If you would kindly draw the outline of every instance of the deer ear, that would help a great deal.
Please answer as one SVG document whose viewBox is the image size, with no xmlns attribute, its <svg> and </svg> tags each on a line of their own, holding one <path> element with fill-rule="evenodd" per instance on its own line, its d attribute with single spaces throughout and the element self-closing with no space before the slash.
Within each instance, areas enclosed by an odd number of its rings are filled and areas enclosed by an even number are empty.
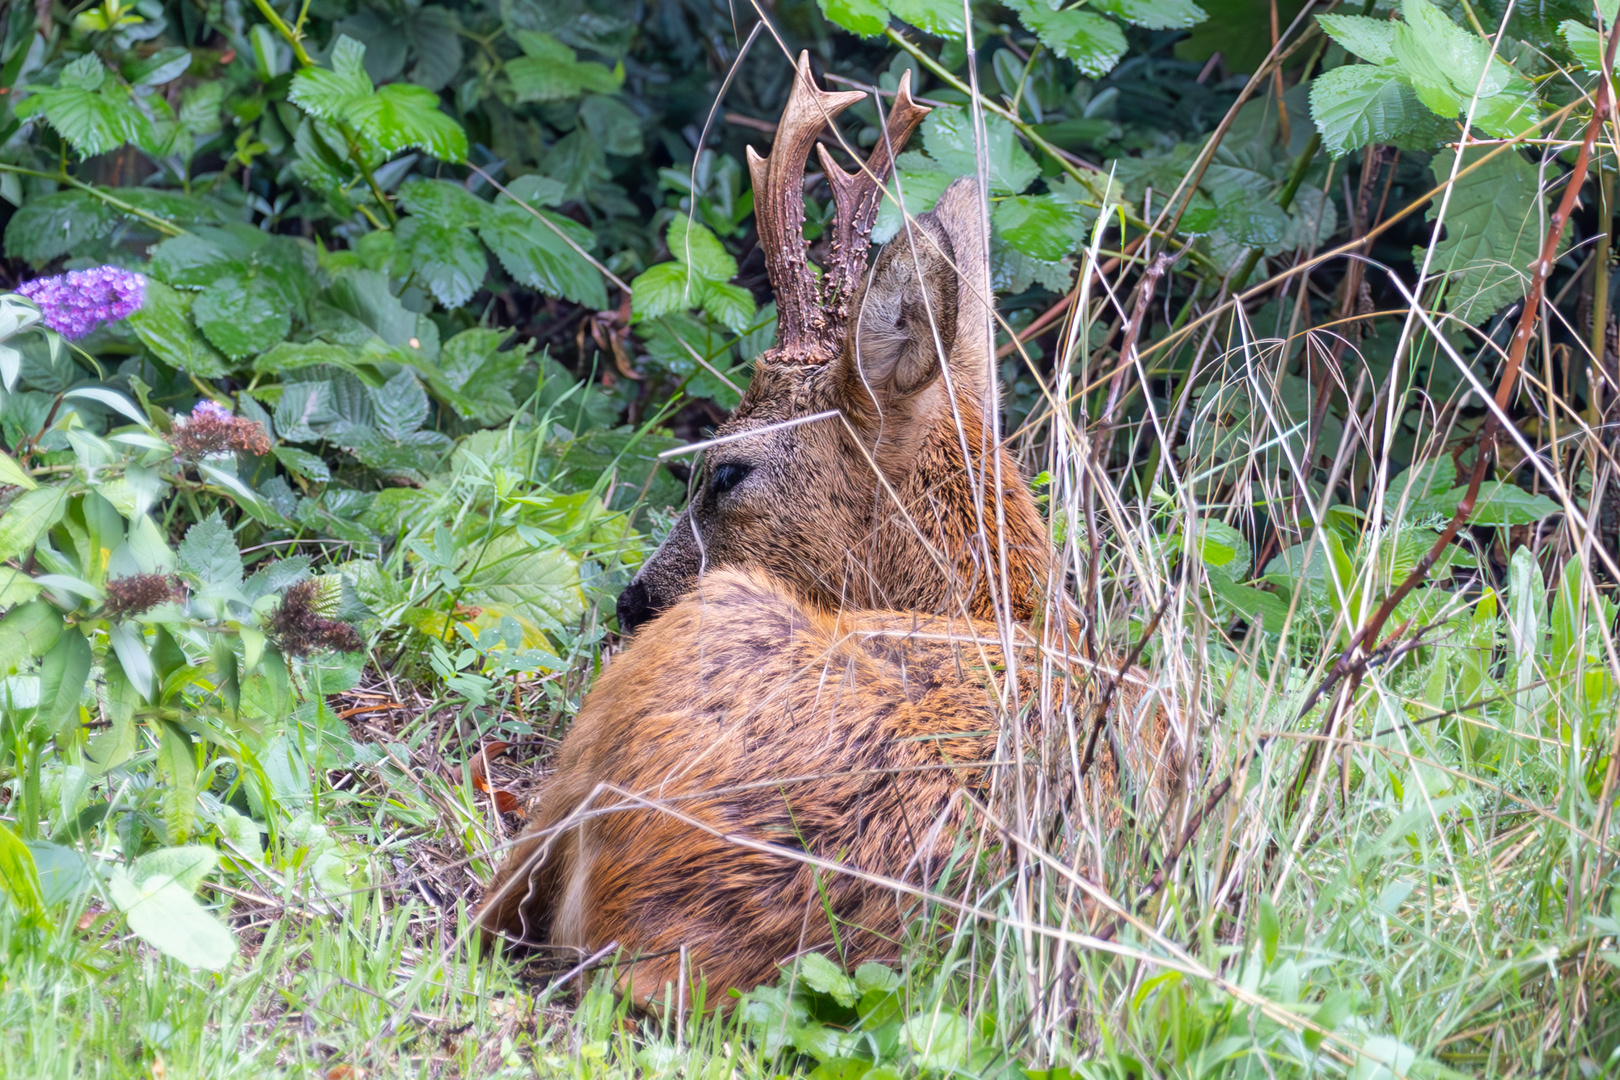
<svg viewBox="0 0 1620 1080">
<path fill-rule="evenodd" d="M 988 371 L 988 278 L 982 212 L 974 182 L 960 179 L 949 187 L 933 211 L 916 217 L 878 256 L 857 304 L 840 360 L 846 396 L 860 413 L 876 408 L 881 414 L 917 396 L 938 382 L 943 360 L 949 364 L 954 390 L 981 399 Z"/>
</svg>

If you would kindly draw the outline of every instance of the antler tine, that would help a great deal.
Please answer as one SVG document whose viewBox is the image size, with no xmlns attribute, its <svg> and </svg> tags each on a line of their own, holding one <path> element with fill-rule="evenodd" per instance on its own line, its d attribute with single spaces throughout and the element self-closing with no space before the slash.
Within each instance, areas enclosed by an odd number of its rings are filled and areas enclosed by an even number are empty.
<svg viewBox="0 0 1620 1080">
<path fill-rule="evenodd" d="M 778 342 L 783 351 L 805 361 L 827 359 L 835 349 L 828 336 L 828 322 L 805 258 L 803 194 L 804 167 L 812 145 L 833 117 L 866 96 L 860 92 L 829 92 L 816 87 L 811 74 L 808 51 L 800 54 L 793 85 L 769 157 L 762 157 L 749 146 L 747 157 L 754 189 L 756 224 L 778 307 Z"/>
<path fill-rule="evenodd" d="M 835 197 L 836 213 L 829 264 L 823 289 L 825 307 L 840 325 L 847 318 L 849 305 L 855 295 L 864 270 L 871 232 L 882 197 L 882 188 L 893 169 L 896 156 L 930 109 L 916 104 L 911 95 L 911 73 L 908 69 L 902 76 L 887 122 L 884 136 L 876 144 L 863 167 L 852 175 L 836 165 L 825 146 L 816 147 Z"/>
</svg>

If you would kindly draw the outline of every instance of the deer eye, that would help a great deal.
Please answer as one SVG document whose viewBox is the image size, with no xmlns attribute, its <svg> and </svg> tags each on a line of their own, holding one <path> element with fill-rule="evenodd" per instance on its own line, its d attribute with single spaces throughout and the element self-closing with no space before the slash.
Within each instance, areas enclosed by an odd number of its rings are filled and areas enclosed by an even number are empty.
<svg viewBox="0 0 1620 1080">
<path fill-rule="evenodd" d="M 727 462 L 715 466 L 711 473 L 710 483 L 711 491 L 717 496 L 739 485 L 752 472 L 752 466 L 744 463 L 736 462 Z"/>
</svg>

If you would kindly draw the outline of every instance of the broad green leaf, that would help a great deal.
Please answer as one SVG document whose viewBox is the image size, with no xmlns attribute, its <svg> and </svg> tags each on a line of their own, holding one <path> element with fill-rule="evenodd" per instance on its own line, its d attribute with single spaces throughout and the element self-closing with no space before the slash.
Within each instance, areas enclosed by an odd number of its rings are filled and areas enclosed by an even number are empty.
<svg viewBox="0 0 1620 1080">
<path fill-rule="evenodd" d="M 228 929 L 211 913 L 201 906 L 187 889 L 167 875 L 155 874 L 138 883 L 119 870 L 109 876 L 109 898 L 127 917 L 131 931 L 151 946 L 187 966 L 215 971 L 224 969 L 236 955 L 237 942 Z"/>
<path fill-rule="evenodd" d="M 135 59 L 124 67 L 124 74 L 132 86 L 160 86 L 180 77 L 190 66 L 192 59 L 189 50 L 178 46 L 169 46 L 143 58 Z"/>
<path fill-rule="evenodd" d="M 409 261 L 410 271 L 418 283 L 426 287 L 441 304 L 448 308 L 456 308 L 468 302 L 487 277 L 487 256 L 477 234 L 467 227 L 470 221 L 445 223 L 436 216 L 414 214 L 398 224 L 396 235 L 400 252 Z"/>
<path fill-rule="evenodd" d="M 0 618 L 0 671 L 13 670 L 21 663 L 33 657 L 43 656 L 53 648 L 64 629 L 64 620 L 54 606 L 42 600 L 32 600 L 13 607 Z"/>
<path fill-rule="evenodd" d="M 142 630 L 125 623 L 116 623 L 108 629 L 108 638 L 122 670 L 132 687 L 141 698 L 150 699 L 155 685 L 155 673 Z"/>
<path fill-rule="evenodd" d="M 1563 511 L 1563 507 L 1544 495 L 1529 493 L 1508 481 L 1485 481 L 1481 486 L 1469 521 L 1474 524 L 1503 527 L 1532 524 Z M 1424 502 L 1424 506 L 1447 516 L 1453 514 L 1467 491 L 1467 485 L 1461 485 L 1442 495 L 1434 496 Z"/>
<path fill-rule="evenodd" d="M 818 0 L 818 6 L 828 20 L 845 29 L 862 37 L 872 38 L 882 35 L 889 24 L 889 12 L 879 0 Z"/>
<path fill-rule="evenodd" d="M 901 983 L 899 975 L 887 966 L 881 963 L 869 961 L 860 965 L 854 973 L 854 979 L 857 989 L 864 993 L 875 991 L 887 993 L 898 988 Z"/>
<path fill-rule="evenodd" d="M 964 34 L 964 6 L 955 0 L 885 0 L 886 5 L 895 16 L 933 36 L 953 40 L 960 40 Z"/>
<path fill-rule="evenodd" d="M 161 848 L 141 856 L 133 863 L 133 874 L 137 881 L 143 881 L 155 875 L 165 875 L 190 893 L 196 891 L 219 864 L 216 850 L 198 845 L 188 846 Z"/>
<path fill-rule="evenodd" d="M 574 50 L 549 34 L 520 30 L 514 36 L 526 55 L 506 62 L 504 69 L 510 82 L 517 102 L 567 100 L 587 91 L 604 94 L 616 93 L 624 81 L 623 64 L 612 70 L 599 63 L 578 60 Z"/>
<path fill-rule="evenodd" d="M 902 1025 L 899 1035 L 900 1042 L 915 1055 L 917 1064 L 926 1069 L 951 1070 L 966 1066 L 971 1044 L 971 1028 L 967 1020 L 960 1015 L 939 1011 L 913 1016 Z"/>
<path fill-rule="evenodd" d="M 202 291 L 192 303 L 192 317 L 210 343 L 232 358 L 242 358 L 267 349 L 284 339 L 291 328 L 291 314 L 278 290 L 266 286 L 265 278 L 228 276 L 215 282 Z"/>
<path fill-rule="evenodd" d="M 16 108 L 18 115 L 26 117 L 43 113 L 48 122 L 67 140 L 82 157 L 92 157 L 141 140 L 150 134 L 149 122 L 134 105 L 127 88 L 115 80 L 107 80 L 104 66 L 96 53 L 87 53 L 63 68 L 57 88 L 35 88 Z"/>
<path fill-rule="evenodd" d="M 148 278 L 143 306 L 129 318 L 128 323 L 142 342 L 160 361 L 182 372 L 204 378 L 224 377 L 230 370 L 226 360 L 196 329 L 191 314 L 193 297 L 173 289 L 159 281 Z"/>
<path fill-rule="evenodd" d="M 77 711 L 90 674 L 92 659 L 91 649 L 84 635 L 76 630 L 67 630 L 60 635 L 55 644 L 41 660 L 39 718 L 54 729 L 58 724 L 69 719 L 77 719 Z"/>
<path fill-rule="evenodd" d="M 636 321 L 656 318 L 674 311 L 684 310 L 697 304 L 701 300 L 704 283 L 681 262 L 669 262 L 654 265 L 631 281 L 632 297 L 632 315 Z"/>
<path fill-rule="evenodd" d="M 1212 572 L 1210 576 L 1210 584 L 1213 592 L 1252 623 L 1259 623 L 1267 633 L 1281 633 L 1286 625 L 1289 604 L 1278 595 L 1250 586 L 1240 584 Z"/>
<path fill-rule="evenodd" d="M 1192 0 L 1094 0 L 1090 6 L 1096 10 L 1117 16 L 1130 24 L 1153 30 L 1187 29 L 1209 18 L 1207 13 Z"/>
<path fill-rule="evenodd" d="M 466 135 L 459 123 L 439 110 L 439 97 L 425 88 L 409 84 L 395 83 L 381 87 L 369 96 L 357 99 L 348 106 L 347 113 L 361 134 L 371 140 L 385 153 L 390 155 L 411 147 L 417 148 L 440 160 L 455 163 L 465 161 L 468 147 Z"/>
<path fill-rule="evenodd" d="M 752 294 L 745 288 L 739 285 L 716 282 L 709 282 L 704 285 L 701 296 L 701 305 L 704 312 L 734 333 L 743 333 L 751 324 L 757 311 Z"/>
<path fill-rule="evenodd" d="M 580 589 L 578 563 L 562 549 L 536 550 L 513 534 L 497 538 L 479 553 L 479 568 L 466 577 L 468 601 L 495 615 L 511 615 L 521 625 L 527 646 L 547 645 L 542 631 L 571 623 L 584 611 L 584 596 Z"/>
<path fill-rule="evenodd" d="M 0 561 L 13 559 L 31 550 L 38 541 L 56 522 L 66 510 L 70 496 L 69 489 L 64 485 L 37 488 L 25 492 L 12 502 L 0 519 Z"/>
<path fill-rule="evenodd" d="M 430 218 L 435 224 L 453 228 L 462 228 L 479 223 L 489 210 L 488 205 L 462 185 L 446 180 L 412 179 L 403 184 L 399 192 L 400 201 L 411 214 Z"/>
<path fill-rule="evenodd" d="M 39 484 L 9 455 L 0 450 L 0 485 L 15 486 L 30 490 L 37 488 Z"/>
<path fill-rule="evenodd" d="M 1054 261 L 1073 251 L 1077 241 L 1077 233 L 1083 221 L 1080 208 L 1072 203 L 1063 202 L 1048 194 L 1032 196 L 1017 196 L 1006 199 L 997 204 L 992 214 L 992 221 L 1001 238 L 1020 251 L 1039 259 Z"/>
<path fill-rule="evenodd" d="M 1016 0 L 1013 7 L 1026 27 L 1055 54 L 1072 62 L 1084 74 L 1100 78 L 1116 65 L 1126 51 L 1126 39 L 1120 27 L 1109 19 L 1091 10 L 1072 9 L 1054 10 L 1043 0 Z"/>
<path fill-rule="evenodd" d="M 342 119 L 353 100 L 372 94 L 373 84 L 364 67 L 365 46 L 344 34 L 338 38 L 332 49 L 330 70 L 314 67 L 303 69 L 295 75 L 287 93 L 288 99 L 312 115 L 330 119 Z"/>
<path fill-rule="evenodd" d="M 195 576 L 207 586 L 239 586 L 242 580 L 242 559 L 233 533 L 217 511 L 206 519 L 191 526 L 187 531 L 178 551 L 180 569 Z"/>
<path fill-rule="evenodd" d="M 79 190 L 64 190 L 29 201 L 16 211 L 6 226 L 5 241 L 7 254 L 35 263 L 43 263 L 62 256 L 108 234 L 117 226 L 120 216 L 105 202 Z"/>
<path fill-rule="evenodd" d="M 830 960 L 819 953 L 809 953 L 800 958 L 798 964 L 798 976 L 813 990 L 831 995 L 840 1005 L 848 1008 L 853 1006 L 859 995 L 855 981 Z"/>
<path fill-rule="evenodd" d="M 1310 101 L 1313 119 L 1329 153 L 1337 158 L 1372 143 L 1423 148 L 1433 146 L 1450 126 L 1420 104 L 1409 85 L 1395 68 L 1369 65 L 1348 65 L 1325 73 L 1311 82 Z"/>
<path fill-rule="evenodd" d="M 693 225 L 687 215 L 681 213 L 672 220 L 666 235 L 666 244 L 673 257 L 690 267 L 697 277 L 710 281 L 725 282 L 735 276 L 738 270 L 737 263 L 711 231 L 702 225 Z"/>
<path fill-rule="evenodd" d="M 1393 42 L 1396 25 L 1389 20 L 1357 15 L 1317 15 L 1317 21 L 1331 38 L 1351 53 L 1375 65 L 1389 64 L 1394 61 Z"/>
<path fill-rule="evenodd" d="M 381 387 L 373 390 L 372 394 L 377 429 L 386 437 L 396 442 L 402 441 L 422 427 L 429 415 L 430 407 L 428 397 L 413 372 L 408 369 L 403 369 Z"/>
<path fill-rule="evenodd" d="M 1523 299 L 1528 282 L 1530 264 L 1539 257 L 1544 228 L 1538 169 L 1512 150 L 1499 154 L 1459 177 L 1453 188 L 1445 216 L 1446 235 L 1436 246 L 1432 269 L 1451 278 L 1445 299 L 1448 309 L 1479 325 L 1506 305 Z M 1438 183 L 1450 179 L 1456 152 L 1448 149 L 1436 154 L 1430 168 Z M 1434 221 L 1440 205 L 1437 199 L 1426 215 Z M 1421 263 L 1425 252 L 1415 248 L 1413 257 Z"/>
<path fill-rule="evenodd" d="M 514 280 L 548 294 L 572 300 L 596 311 L 608 307 L 606 290 L 601 273 L 564 240 L 564 234 L 588 252 L 595 243 L 592 234 L 577 223 L 543 211 L 537 211 L 562 234 L 538 220 L 523 208 L 511 202 L 496 205 L 479 229 L 479 235 Z"/>
<path fill-rule="evenodd" d="M 330 472 L 325 461 L 317 455 L 288 446 L 278 446 L 273 449 L 274 455 L 290 472 L 315 482 L 324 483 L 330 480 Z"/>
<path fill-rule="evenodd" d="M 156 762 L 165 782 L 161 789 L 161 810 L 166 829 L 167 842 L 171 845 L 182 845 L 193 832 L 196 820 L 196 801 L 200 790 L 195 751 L 190 737 L 173 722 L 161 720 L 156 722 L 160 737 Z M 154 666 L 159 649 L 153 648 Z M 160 627 L 159 644 L 163 640 Z"/>
<path fill-rule="evenodd" d="M 1473 110 L 1474 123 L 1492 135 L 1509 136 L 1533 120 L 1533 95 L 1529 83 L 1504 61 L 1491 55 L 1489 46 L 1476 35 L 1451 21 L 1430 0 L 1403 0 L 1404 23 L 1396 24 L 1391 46 L 1397 66 L 1411 82 L 1419 99 L 1438 115 L 1453 119 L 1467 111 L 1468 104 L 1477 97 Z"/>
<path fill-rule="evenodd" d="M 638 156 L 644 152 L 641 118 L 619 98 L 600 94 L 586 96 L 580 105 L 578 115 L 580 123 L 605 153 L 620 156 Z"/>
<path fill-rule="evenodd" d="M 1572 20 L 1566 20 L 1560 24 L 1560 32 L 1584 70 L 1590 73 L 1595 73 L 1601 70 L 1606 43 L 1595 29 Z M 1620 57 L 1617 57 L 1616 68 L 1620 72 Z"/>
<path fill-rule="evenodd" d="M 976 142 L 971 118 L 964 109 L 954 106 L 941 106 L 934 109 L 922 125 L 923 145 L 929 156 L 939 163 L 944 172 L 959 176 L 974 175 L 977 170 Z M 1017 132 L 1010 122 L 998 116 L 986 115 L 984 119 L 991 188 L 997 193 L 1014 194 L 1022 192 L 1039 174 L 1039 168 L 1019 142 Z"/>
</svg>

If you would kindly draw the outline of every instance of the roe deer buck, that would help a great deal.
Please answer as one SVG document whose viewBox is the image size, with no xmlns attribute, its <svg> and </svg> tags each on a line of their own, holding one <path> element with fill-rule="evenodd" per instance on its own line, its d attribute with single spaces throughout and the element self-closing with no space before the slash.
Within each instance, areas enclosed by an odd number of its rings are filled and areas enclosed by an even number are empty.
<svg viewBox="0 0 1620 1080">
<path fill-rule="evenodd" d="M 1029 703 L 1039 697 L 1040 631 L 1007 630 L 1031 622 L 1054 557 L 1037 506 L 984 409 L 993 360 L 987 241 L 981 196 L 972 180 L 958 180 L 866 267 L 870 231 L 894 156 L 925 115 L 902 78 L 884 134 L 860 173 L 847 175 L 818 147 L 838 208 L 827 265 L 819 283 L 807 268 L 801 191 L 807 152 L 831 117 L 864 95 L 818 90 L 803 57 L 769 158 L 749 153 L 759 235 L 779 307 L 778 344 L 758 359 L 747 393 L 707 453 L 701 488 L 618 602 L 621 628 L 637 634 L 596 683 L 560 748 L 528 829 L 493 882 L 478 919 L 485 932 L 594 954 L 615 944 L 626 953 L 619 986 L 642 1006 L 683 975 L 707 981 L 710 1002 L 770 980 L 783 959 L 837 944 L 848 964 L 894 953 L 908 921 L 906 891 L 938 887 L 965 830 L 964 789 L 987 789 L 1009 699 Z M 1047 628 L 1045 648 L 1072 655 L 1071 627 Z"/>
</svg>

